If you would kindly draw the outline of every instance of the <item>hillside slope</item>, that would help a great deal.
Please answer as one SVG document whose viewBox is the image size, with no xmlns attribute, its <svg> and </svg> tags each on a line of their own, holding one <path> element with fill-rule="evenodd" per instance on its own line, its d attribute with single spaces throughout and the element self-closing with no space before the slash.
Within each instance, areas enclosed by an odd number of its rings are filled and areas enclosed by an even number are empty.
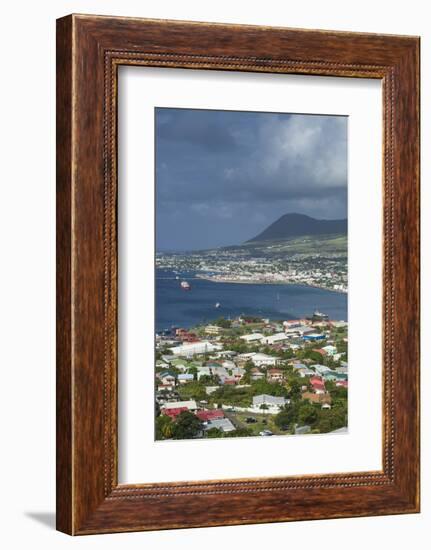
<svg viewBox="0 0 431 550">
<path fill-rule="evenodd" d="M 271 242 L 292 239 L 303 236 L 343 235 L 347 235 L 347 219 L 335 220 L 319 220 L 306 215 L 294 213 L 290 213 L 282 216 L 259 234 L 245 243 L 246 244 L 266 242 Z"/>
</svg>

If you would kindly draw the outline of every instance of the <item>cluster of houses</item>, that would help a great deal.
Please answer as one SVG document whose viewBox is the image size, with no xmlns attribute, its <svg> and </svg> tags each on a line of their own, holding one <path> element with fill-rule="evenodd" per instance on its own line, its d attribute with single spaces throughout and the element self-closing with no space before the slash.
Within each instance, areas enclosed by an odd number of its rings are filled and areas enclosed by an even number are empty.
<svg viewBox="0 0 431 550">
<path fill-rule="evenodd" d="M 247 388 L 259 381 L 265 381 L 271 384 L 286 386 L 288 377 L 296 376 L 301 389 L 301 397 L 324 408 L 331 408 L 331 396 L 327 389 L 328 381 L 332 386 L 348 388 L 348 367 L 344 352 L 338 349 L 333 334 L 340 329 L 346 333 L 344 340 L 347 344 L 347 322 L 316 318 L 274 323 L 266 319 L 249 327 L 247 323 L 235 320 L 241 327 L 240 332 L 235 328 L 224 329 L 220 326 L 211 324 L 193 330 L 177 329 L 157 336 L 156 345 L 159 352 L 156 364 L 156 400 L 161 414 L 168 416 L 175 422 L 178 416 L 184 411 L 192 412 L 201 420 L 204 432 L 216 428 L 225 434 L 236 430 L 235 413 L 242 412 L 269 415 L 276 415 L 291 402 L 288 398 L 280 396 L 278 391 L 269 391 L 252 396 L 251 401 L 247 406 L 240 407 L 213 401 L 211 397 L 221 386 L 231 386 L 238 389 Z M 182 399 L 187 385 L 197 382 L 204 388 L 204 399 Z M 306 357 L 305 350 L 314 352 L 313 358 Z M 238 349 L 240 343 L 242 352 L 233 351 L 230 346 Z M 260 330 L 253 330 L 257 324 Z"/>
<path fill-rule="evenodd" d="M 226 417 L 223 409 L 210 409 L 208 410 L 200 408 L 194 400 L 182 401 L 171 403 L 166 403 L 162 409 L 162 414 L 169 416 L 174 422 L 183 411 L 189 411 L 195 414 L 202 423 L 204 433 L 214 427 L 224 433 L 234 432 L 236 428 L 233 423 Z"/>
</svg>

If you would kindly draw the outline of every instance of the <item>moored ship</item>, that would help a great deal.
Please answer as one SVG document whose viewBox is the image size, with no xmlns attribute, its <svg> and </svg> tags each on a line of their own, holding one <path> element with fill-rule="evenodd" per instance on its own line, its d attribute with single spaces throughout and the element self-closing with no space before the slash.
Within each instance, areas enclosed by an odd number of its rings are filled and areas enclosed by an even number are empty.
<svg viewBox="0 0 431 550">
<path fill-rule="evenodd" d="M 310 319 L 314 322 L 328 321 L 329 319 L 328 315 L 321 312 L 317 310 L 315 310 L 312 317 Z"/>
<path fill-rule="evenodd" d="M 191 290 L 191 285 L 186 281 L 181 281 L 180 286 L 182 290 L 186 290 L 187 291 Z"/>
</svg>

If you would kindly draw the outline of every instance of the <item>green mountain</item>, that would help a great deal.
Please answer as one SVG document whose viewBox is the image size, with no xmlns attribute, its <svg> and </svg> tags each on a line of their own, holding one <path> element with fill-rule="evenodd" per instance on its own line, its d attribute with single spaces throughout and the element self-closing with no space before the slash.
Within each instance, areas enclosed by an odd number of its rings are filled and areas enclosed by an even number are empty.
<svg viewBox="0 0 431 550">
<path fill-rule="evenodd" d="M 302 214 L 290 213 L 282 216 L 259 234 L 245 243 L 246 245 L 254 243 L 262 243 L 290 240 L 305 236 L 310 237 L 315 237 L 319 241 L 319 237 L 331 235 L 343 235 L 347 236 L 347 219 L 335 220 L 320 220 Z"/>
</svg>

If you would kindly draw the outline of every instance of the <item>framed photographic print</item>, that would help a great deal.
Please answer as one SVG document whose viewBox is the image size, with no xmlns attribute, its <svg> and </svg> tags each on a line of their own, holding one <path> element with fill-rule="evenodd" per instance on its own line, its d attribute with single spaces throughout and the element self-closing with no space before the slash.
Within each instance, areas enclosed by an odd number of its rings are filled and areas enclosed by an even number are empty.
<svg viewBox="0 0 431 550">
<path fill-rule="evenodd" d="M 413 37 L 76 15 L 57 20 L 57 525 L 63 533 L 83 534 L 419 512 L 419 38 Z"/>
</svg>

